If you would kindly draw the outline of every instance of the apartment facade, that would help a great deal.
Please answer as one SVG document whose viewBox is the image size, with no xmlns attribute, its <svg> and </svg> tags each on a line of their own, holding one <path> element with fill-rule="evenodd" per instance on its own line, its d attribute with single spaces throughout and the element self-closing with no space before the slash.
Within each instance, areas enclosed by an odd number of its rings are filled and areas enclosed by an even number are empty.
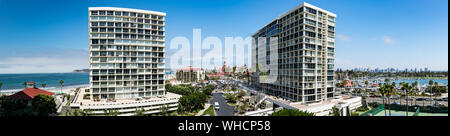
<svg viewBox="0 0 450 136">
<path fill-rule="evenodd" d="M 252 35 L 254 40 L 252 46 L 252 67 L 261 66 L 267 66 L 268 70 L 263 75 L 272 75 L 276 76 L 276 81 L 272 83 L 267 83 L 261 82 L 261 71 L 255 72 L 252 76 L 252 85 L 265 93 L 276 96 L 295 102 L 303 103 L 303 104 L 320 102 L 334 97 L 335 88 L 334 87 L 334 73 L 335 25 L 335 21 L 336 15 L 320 8 L 307 3 L 302 4 L 275 19 Z M 269 37 L 276 38 L 276 46 L 273 45 L 274 41 Z"/>
<path fill-rule="evenodd" d="M 161 96 L 165 94 L 164 70 L 165 68 L 165 13 L 145 10 L 109 7 L 91 7 L 89 10 L 89 38 L 90 60 L 90 100 L 120 99 L 126 99 L 156 96 Z"/>
<path fill-rule="evenodd" d="M 185 82 L 195 82 L 200 81 L 205 79 L 205 73 L 204 69 L 199 68 L 195 68 L 190 67 L 183 69 L 178 69 L 176 73 L 176 78 L 178 81 Z"/>
</svg>

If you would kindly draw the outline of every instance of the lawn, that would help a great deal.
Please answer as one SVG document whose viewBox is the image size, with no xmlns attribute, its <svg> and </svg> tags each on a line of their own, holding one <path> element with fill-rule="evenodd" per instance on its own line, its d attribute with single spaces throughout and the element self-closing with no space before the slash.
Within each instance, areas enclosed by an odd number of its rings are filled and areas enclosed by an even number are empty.
<svg viewBox="0 0 450 136">
<path fill-rule="evenodd" d="M 211 116 L 215 116 L 214 108 L 215 107 L 211 106 L 206 110 L 205 110 L 202 116 L 206 114 L 209 114 Z"/>
</svg>

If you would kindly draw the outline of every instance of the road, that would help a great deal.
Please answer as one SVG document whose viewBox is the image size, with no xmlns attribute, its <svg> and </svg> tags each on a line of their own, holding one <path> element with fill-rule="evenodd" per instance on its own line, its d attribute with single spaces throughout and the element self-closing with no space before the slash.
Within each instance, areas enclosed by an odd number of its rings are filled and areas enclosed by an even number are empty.
<svg viewBox="0 0 450 136">
<path fill-rule="evenodd" d="M 216 116 L 235 116 L 234 113 L 236 113 L 236 109 L 235 111 L 234 107 L 230 106 L 226 103 L 226 99 L 223 97 L 223 93 L 213 93 L 213 98 L 210 102 L 211 105 L 214 106 L 214 102 L 218 102 L 219 104 L 219 110 L 216 110 Z"/>
</svg>

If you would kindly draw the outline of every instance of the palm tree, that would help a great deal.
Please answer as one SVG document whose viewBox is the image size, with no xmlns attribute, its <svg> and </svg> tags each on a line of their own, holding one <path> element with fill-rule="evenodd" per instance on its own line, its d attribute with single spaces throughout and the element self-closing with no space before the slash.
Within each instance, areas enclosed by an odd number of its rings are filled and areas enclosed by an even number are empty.
<svg viewBox="0 0 450 136">
<path fill-rule="evenodd" d="M 434 94 L 435 98 L 433 101 L 434 101 L 438 98 L 437 97 L 436 93 L 439 93 L 439 91 L 437 90 L 435 90 L 436 94 L 435 92 L 435 96 Z M 438 85 L 439 86 L 437 81 L 433 83 L 435 84 L 434 85 L 436 88 L 437 89 Z M 434 102 L 433 103 L 434 106 Z"/>
<path fill-rule="evenodd" d="M 169 108 L 168 105 L 163 105 L 163 107 L 162 105 L 160 109 L 161 111 L 161 115 L 164 116 L 168 116 L 169 113 L 168 112 Z"/>
<path fill-rule="evenodd" d="M 388 86 L 387 92 L 388 96 L 388 100 L 389 106 L 388 104 L 389 108 L 388 106 L 389 113 L 389 116 L 391 116 L 391 105 L 390 98 L 391 96 L 396 94 L 395 88 L 394 85 L 385 84 Z"/>
<path fill-rule="evenodd" d="M 380 83 L 379 84 L 380 88 L 379 91 L 381 94 L 383 99 L 382 103 L 383 101 L 383 106 L 385 103 L 385 96 L 387 92 L 388 94 L 389 89 L 386 83 L 383 85 Z M 385 108 L 384 107 L 385 117 L 387 115 L 386 112 Z"/>
<path fill-rule="evenodd" d="M 396 82 L 392 82 L 391 86 L 392 86 L 393 95 L 396 95 L 397 93 Z M 396 99 L 394 99 L 394 102 L 396 102 Z"/>
<path fill-rule="evenodd" d="M 0 82 L 0 91 L 1 89 L 1 88 L 3 84 L 4 83 Z"/>
<path fill-rule="evenodd" d="M 417 105 L 416 94 L 417 96 L 418 87 L 417 89 L 418 83 L 417 81 L 413 82 L 412 85 L 413 89 L 412 87 L 413 91 L 414 97 L 414 104 Z"/>
<path fill-rule="evenodd" d="M 136 109 L 135 117 L 136 116 L 144 116 L 145 114 L 144 115 L 145 110 L 142 108 L 140 109 Z"/>
<path fill-rule="evenodd" d="M 25 82 L 24 81 L 23 85 L 26 89 L 27 83 L 28 82 Z"/>
<path fill-rule="evenodd" d="M 430 80 L 429 82 L 429 86 L 428 86 L 430 89 L 430 96 L 431 104 L 433 100 L 432 99 L 433 90 L 432 92 L 433 87 L 434 86 L 432 86 L 434 82 L 432 81 L 434 80 Z"/>
<path fill-rule="evenodd" d="M 59 82 L 61 85 L 61 91 L 62 93 L 62 89 L 64 81 L 62 80 L 59 81 Z"/>
<path fill-rule="evenodd" d="M 45 90 L 46 84 L 47 83 L 44 83 L 43 82 L 42 86 Z"/>
<path fill-rule="evenodd" d="M 366 79 L 365 83 L 366 87 L 366 91 L 367 91 L 368 85 L 369 83 Z"/>
<path fill-rule="evenodd" d="M 422 98 L 425 98 L 426 95 L 425 92 L 422 92 L 421 94 Z M 425 107 L 425 99 L 422 99 L 423 103 L 423 107 Z"/>
<path fill-rule="evenodd" d="M 405 90 L 406 98 L 406 116 L 408 116 L 408 110 L 409 112 L 408 107 L 409 109 L 408 100 L 408 94 L 409 92 L 412 88 L 413 87 L 408 84 L 410 83 L 403 83 L 402 86 L 402 88 L 400 89 Z"/>
</svg>

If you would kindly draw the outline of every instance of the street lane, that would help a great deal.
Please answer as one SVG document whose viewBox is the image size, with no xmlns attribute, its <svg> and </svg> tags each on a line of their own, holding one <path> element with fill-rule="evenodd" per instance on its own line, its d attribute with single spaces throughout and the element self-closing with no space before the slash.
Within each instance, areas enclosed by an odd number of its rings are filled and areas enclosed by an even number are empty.
<svg viewBox="0 0 450 136">
<path fill-rule="evenodd" d="M 214 102 L 218 102 L 220 107 L 219 110 L 215 110 L 218 117 L 219 116 L 236 116 L 233 114 L 237 111 L 233 108 L 235 107 L 230 106 L 226 103 L 226 99 L 223 97 L 223 93 L 213 93 L 213 98 L 210 102 L 210 105 L 211 103 L 214 107 Z"/>
</svg>

